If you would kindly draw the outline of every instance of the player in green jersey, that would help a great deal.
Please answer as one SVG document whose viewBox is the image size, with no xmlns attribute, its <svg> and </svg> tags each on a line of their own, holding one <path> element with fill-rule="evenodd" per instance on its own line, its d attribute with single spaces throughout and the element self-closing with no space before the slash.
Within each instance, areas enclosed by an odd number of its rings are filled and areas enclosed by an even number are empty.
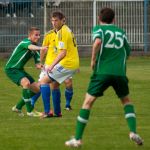
<svg viewBox="0 0 150 150">
<path fill-rule="evenodd" d="M 20 101 L 12 108 L 12 111 L 17 112 L 23 115 L 22 111 L 21 110 L 24 105 L 26 105 L 27 111 L 27 115 L 30 116 L 38 116 L 40 115 L 32 111 L 33 110 L 33 106 L 31 104 L 31 97 L 39 93 L 40 91 L 38 83 L 37 84 L 31 76 L 31 75 L 27 73 L 24 69 L 25 64 L 33 57 L 36 65 L 36 67 L 40 69 L 42 66 L 40 62 L 40 55 L 39 50 L 43 50 L 47 51 L 47 47 L 43 47 L 37 46 L 37 44 L 40 38 L 40 31 L 39 29 L 35 27 L 31 27 L 29 31 L 28 38 L 23 39 L 17 46 L 14 50 L 7 62 L 5 68 L 6 75 L 16 84 L 19 86 L 22 86 L 22 97 Z"/>
<path fill-rule="evenodd" d="M 93 42 L 91 62 L 91 68 L 93 69 L 93 73 L 91 77 L 88 89 L 86 94 L 85 99 L 77 119 L 76 133 L 74 138 L 70 140 L 65 142 L 66 146 L 74 147 L 78 147 L 82 145 L 82 137 L 86 124 L 87 124 L 92 106 L 98 97 L 102 96 L 104 91 L 110 86 L 112 86 L 115 92 L 121 101 L 124 107 L 125 115 L 130 131 L 129 134 L 130 139 L 134 141 L 136 144 L 141 145 L 143 144 L 143 140 L 141 138 L 136 132 L 136 118 L 133 105 L 129 96 L 128 80 L 126 76 L 126 60 L 130 53 L 130 47 L 126 36 L 124 31 L 113 24 L 114 22 L 114 18 L 115 14 L 113 10 L 109 8 L 103 8 L 100 12 L 99 19 L 100 25 L 94 27 L 93 32 Z"/>
</svg>

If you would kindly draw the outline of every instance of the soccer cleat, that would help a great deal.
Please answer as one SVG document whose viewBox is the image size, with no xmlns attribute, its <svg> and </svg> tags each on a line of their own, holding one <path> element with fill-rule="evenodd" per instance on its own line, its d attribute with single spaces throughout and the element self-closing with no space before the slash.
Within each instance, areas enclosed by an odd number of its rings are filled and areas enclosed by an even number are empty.
<svg viewBox="0 0 150 150">
<path fill-rule="evenodd" d="M 143 140 L 142 139 L 138 134 L 131 132 L 129 135 L 130 139 L 133 141 L 138 145 L 143 145 Z"/>
<path fill-rule="evenodd" d="M 54 117 L 62 117 L 62 114 L 60 113 L 58 114 L 54 114 Z"/>
<path fill-rule="evenodd" d="M 49 113 L 44 113 L 46 112 L 42 113 L 41 117 L 42 119 L 47 118 L 53 117 L 54 115 L 53 116 L 53 111 L 51 109 Z"/>
<path fill-rule="evenodd" d="M 82 145 L 81 140 L 77 140 L 74 138 L 71 139 L 65 142 L 65 145 L 69 147 L 75 147 L 76 148 L 81 146 Z"/>
<path fill-rule="evenodd" d="M 67 106 L 66 105 L 65 110 L 70 111 L 72 110 L 72 107 L 71 106 Z"/>
<path fill-rule="evenodd" d="M 34 117 L 41 117 L 42 115 L 42 113 L 35 111 L 31 111 L 33 112 L 27 112 L 27 116 Z"/>
<path fill-rule="evenodd" d="M 23 112 L 17 108 L 16 109 L 16 105 L 12 107 L 12 111 L 18 113 L 19 116 L 24 116 Z"/>
</svg>

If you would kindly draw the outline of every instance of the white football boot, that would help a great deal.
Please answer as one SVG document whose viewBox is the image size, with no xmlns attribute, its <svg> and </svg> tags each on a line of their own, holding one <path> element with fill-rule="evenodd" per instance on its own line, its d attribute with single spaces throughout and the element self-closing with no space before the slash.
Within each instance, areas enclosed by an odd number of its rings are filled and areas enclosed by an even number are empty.
<svg viewBox="0 0 150 150">
<path fill-rule="evenodd" d="M 138 145 L 143 145 L 143 141 L 142 138 L 137 134 L 132 132 L 129 134 L 129 138 L 133 141 Z"/>
<path fill-rule="evenodd" d="M 76 148 L 81 146 L 82 145 L 81 140 L 77 140 L 74 138 L 71 139 L 65 142 L 65 145 L 69 147 L 76 147 Z"/>
</svg>

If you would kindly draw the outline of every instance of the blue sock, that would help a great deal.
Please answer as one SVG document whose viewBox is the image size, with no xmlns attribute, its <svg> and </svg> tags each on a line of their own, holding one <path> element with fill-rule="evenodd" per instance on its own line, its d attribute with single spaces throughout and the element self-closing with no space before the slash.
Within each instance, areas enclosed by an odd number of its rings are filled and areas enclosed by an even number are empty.
<svg viewBox="0 0 150 150">
<path fill-rule="evenodd" d="M 50 88 L 49 84 L 44 84 L 40 86 L 40 88 L 42 96 L 44 107 L 44 111 L 45 113 L 49 113 L 50 111 Z"/>
<path fill-rule="evenodd" d="M 34 108 L 34 106 L 38 98 L 40 97 L 41 93 L 42 92 L 39 92 L 35 94 L 31 99 L 31 104 Z"/>
<path fill-rule="evenodd" d="M 60 89 L 56 89 L 52 90 L 52 96 L 54 109 L 54 113 L 57 115 L 60 115 L 61 113 L 61 108 L 60 104 L 61 102 L 60 98 L 61 96 Z"/>
<path fill-rule="evenodd" d="M 73 89 L 71 88 L 66 88 L 65 93 L 66 103 L 66 107 L 70 107 L 70 104 L 72 99 L 73 93 Z"/>
</svg>

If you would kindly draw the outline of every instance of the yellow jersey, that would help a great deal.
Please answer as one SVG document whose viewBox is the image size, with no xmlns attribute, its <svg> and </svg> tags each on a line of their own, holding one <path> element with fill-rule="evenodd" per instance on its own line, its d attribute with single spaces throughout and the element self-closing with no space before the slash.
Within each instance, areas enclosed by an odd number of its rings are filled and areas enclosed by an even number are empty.
<svg viewBox="0 0 150 150">
<path fill-rule="evenodd" d="M 66 49 L 65 50 L 67 51 L 66 56 L 58 63 L 61 65 L 65 68 L 70 69 L 78 69 L 79 67 L 79 58 L 77 46 L 75 38 L 73 33 L 67 25 L 63 25 L 61 29 L 57 32 L 56 39 L 55 39 L 57 50 L 58 48 L 58 53 L 62 50 Z"/>
<path fill-rule="evenodd" d="M 42 46 L 43 45 L 44 46 L 48 46 L 48 49 L 45 61 L 46 66 L 47 65 L 51 65 L 55 58 L 56 58 L 58 51 L 55 45 L 55 41 L 56 33 L 54 30 L 51 30 L 47 33 L 46 34 L 44 38 Z"/>
</svg>

